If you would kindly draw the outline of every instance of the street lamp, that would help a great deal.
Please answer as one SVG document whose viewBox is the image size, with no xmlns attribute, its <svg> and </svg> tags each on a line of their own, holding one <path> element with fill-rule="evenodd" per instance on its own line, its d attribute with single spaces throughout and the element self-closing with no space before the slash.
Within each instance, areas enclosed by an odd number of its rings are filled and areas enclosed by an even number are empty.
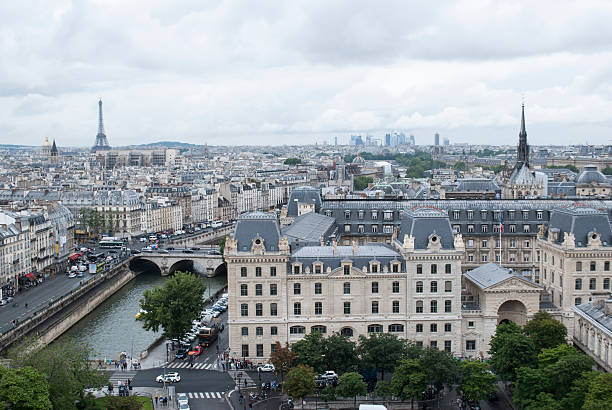
<svg viewBox="0 0 612 410">
<path fill-rule="evenodd" d="M 235 384 L 237 379 L 237 374 L 236 357 L 236 353 L 234 350 L 233 355 L 234 363 L 233 361 L 234 371 L 234 378 Z M 238 388 L 240 391 L 240 387 L 238 383 Z"/>
</svg>

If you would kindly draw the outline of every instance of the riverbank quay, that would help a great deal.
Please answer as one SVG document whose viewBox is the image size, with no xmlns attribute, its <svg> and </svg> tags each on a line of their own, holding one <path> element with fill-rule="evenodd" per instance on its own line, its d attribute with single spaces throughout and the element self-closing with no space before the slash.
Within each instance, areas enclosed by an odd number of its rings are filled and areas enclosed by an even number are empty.
<svg viewBox="0 0 612 410">
<path fill-rule="evenodd" d="M 0 352 L 3 352 L 16 342 L 25 337 L 35 335 L 39 338 L 41 346 L 49 344 L 69 328 L 94 309 L 107 298 L 135 277 L 138 274 L 129 270 L 130 257 L 102 273 L 79 281 L 79 286 L 62 295 L 49 301 L 38 309 L 32 311 L 10 328 L 4 327 L 1 332 L 0 339 Z"/>
</svg>

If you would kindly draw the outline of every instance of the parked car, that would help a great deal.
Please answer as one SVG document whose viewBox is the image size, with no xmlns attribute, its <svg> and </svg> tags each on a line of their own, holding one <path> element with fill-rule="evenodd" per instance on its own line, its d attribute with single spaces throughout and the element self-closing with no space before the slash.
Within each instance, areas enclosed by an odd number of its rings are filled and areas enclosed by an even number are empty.
<svg viewBox="0 0 612 410">
<path fill-rule="evenodd" d="M 187 349 L 180 348 L 176 353 L 175 356 L 178 359 L 184 359 L 187 355 Z"/>
<path fill-rule="evenodd" d="M 179 410 L 190 410 L 190 407 L 188 403 L 182 403 L 184 404 L 179 404 Z"/>
<path fill-rule="evenodd" d="M 171 247 L 166 247 L 167 250 L 175 250 L 175 248 L 170 246 Z"/>
<path fill-rule="evenodd" d="M 177 400 L 179 405 L 186 404 L 188 404 L 188 397 L 186 393 L 177 393 Z"/>
<path fill-rule="evenodd" d="M 338 376 L 335 371 L 330 371 L 327 371 L 320 376 L 322 378 L 328 380 L 337 380 L 338 378 Z"/>
<path fill-rule="evenodd" d="M 274 372 L 275 370 L 275 368 L 273 364 L 266 364 L 262 366 L 258 366 L 257 369 L 258 372 Z"/>
<path fill-rule="evenodd" d="M 171 372 L 169 373 L 160 375 L 156 377 L 156 382 L 160 383 L 167 382 L 165 383 L 170 383 L 179 382 L 181 379 L 180 375 L 176 372 Z"/>
<path fill-rule="evenodd" d="M 192 254 L 193 252 L 193 250 L 189 249 L 183 249 L 183 253 Z"/>
</svg>

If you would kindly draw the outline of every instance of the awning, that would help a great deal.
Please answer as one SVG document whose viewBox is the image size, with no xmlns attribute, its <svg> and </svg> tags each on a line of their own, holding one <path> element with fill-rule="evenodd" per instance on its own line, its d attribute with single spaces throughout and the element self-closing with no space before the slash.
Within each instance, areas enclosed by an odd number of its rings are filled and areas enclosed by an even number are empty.
<svg viewBox="0 0 612 410">
<path fill-rule="evenodd" d="M 36 276 L 34 275 L 35 274 L 31 272 L 25 275 L 25 276 L 31 280 L 36 280 Z"/>
<path fill-rule="evenodd" d="M 74 261 L 83 255 L 82 254 L 82 253 L 76 253 L 72 255 L 68 258 L 70 261 Z"/>
</svg>

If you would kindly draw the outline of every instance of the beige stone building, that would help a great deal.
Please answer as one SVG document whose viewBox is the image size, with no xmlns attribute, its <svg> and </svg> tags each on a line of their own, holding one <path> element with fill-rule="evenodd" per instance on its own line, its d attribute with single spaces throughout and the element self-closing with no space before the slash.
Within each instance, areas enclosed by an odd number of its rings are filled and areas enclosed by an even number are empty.
<svg viewBox="0 0 612 410">
<path fill-rule="evenodd" d="M 591 302 L 584 303 L 573 308 L 574 314 L 573 339 L 575 345 L 595 359 L 596 366 L 605 371 L 612 372 L 612 299 L 597 298 Z M 601 296 L 607 297 L 609 294 Z"/>
</svg>

